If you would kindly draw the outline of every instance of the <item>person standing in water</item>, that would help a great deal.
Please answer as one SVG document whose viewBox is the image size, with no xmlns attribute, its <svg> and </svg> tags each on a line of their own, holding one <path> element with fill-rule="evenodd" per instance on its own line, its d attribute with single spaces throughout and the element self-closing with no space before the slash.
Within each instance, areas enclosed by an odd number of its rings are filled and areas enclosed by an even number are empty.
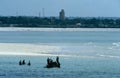
<svg viewBox="0 0 120 78">
<path fill-rule="evenodd" d="M 24 66 L 26 64 L 24 59 L 22 63 Z"/>
<path fill-rule="evenodd" d="M 21 59 L 19 62 L 19 65 L 22 65 Z"/>
<path fill-rule="evenodd" d="M 30 59 L 27 65 L 30 66 L 31 64 Z"/>
</svg>

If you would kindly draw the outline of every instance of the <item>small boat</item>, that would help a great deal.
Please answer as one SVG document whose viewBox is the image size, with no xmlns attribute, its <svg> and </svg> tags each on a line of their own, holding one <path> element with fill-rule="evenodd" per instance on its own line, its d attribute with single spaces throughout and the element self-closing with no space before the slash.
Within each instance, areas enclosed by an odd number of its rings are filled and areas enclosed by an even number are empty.
<svg viewBox="0 0 120 78">
<path fill-rule="evenodd" d="M 55 62 L 51 61 L 53 60 L 48 58 L 47 61 L 47 66 L 46 64 L 45 68 L 60 68 L 60 66 L 59 57 L 57 57 Z"/>
<path fill-rule="evenodd" d="M 60 64 L 57 63 L 57 62 L 53 62 L 51 63 L 46 65 L 45 68 L 54 68 L 57 67 L 55 68 L 60 68 Z"/>
</svg>

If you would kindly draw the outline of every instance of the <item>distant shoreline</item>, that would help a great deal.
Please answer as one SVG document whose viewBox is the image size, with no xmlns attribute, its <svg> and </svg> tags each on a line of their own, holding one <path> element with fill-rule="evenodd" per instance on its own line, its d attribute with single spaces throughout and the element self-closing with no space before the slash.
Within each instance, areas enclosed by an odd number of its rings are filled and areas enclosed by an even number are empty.
<svg viewBox="0 0 120 78">
<path fill-rule="evenodd" d="M 40 28 L 26 27 L 0 27 L 0 31 L 120 31 L 120 28 Z"/>
</svg>

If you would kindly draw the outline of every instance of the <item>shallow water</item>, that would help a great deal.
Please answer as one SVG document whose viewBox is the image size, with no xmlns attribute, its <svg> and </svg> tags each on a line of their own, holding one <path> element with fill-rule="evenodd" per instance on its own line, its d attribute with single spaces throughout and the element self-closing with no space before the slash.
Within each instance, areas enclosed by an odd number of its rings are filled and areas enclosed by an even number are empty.
<svg viewBox="0 0 120 78">
<path fill-rule="evenodd" d="M 98 58 L 84 58 L 66 57 L 60 57 L 61 67 L 62 68 L 56 68 L 48 69 L 43 67 L 46 65 L 46 58 L 48 57 L 42 56 L 1 56 L 0 65 L 0 78 L 32 78 L 67 78 L 65 77 L 74 78 L 79 78 L 77 77 L 84 78 L 102 78 L 119 78 L 120 76 L 120 68 L 119 63 L 120 65 L 120 60 L 118 59 Z M 26 64 L 30 59 L 31 62 L 31 66 L 24 65 L 19 67 L 18 62 L 20 59 L 24 59 L 26 60 Z M 51 57 L 51 58 L 55 60 L 55 57 Z"/>
<path fill-rule="evenodd" d="M 100 31 L 72 31 L 74 32 L 70 31 L 0 31 L 0 42 L 3 43 L 84 43 L 93 42 L 102 43 L 106 42 L 104 43 L 109 42 L 107 43 L 114 42 L 119 42 L 120 38 L 119 33 L 120 31 L 104 31 L 106 32 Z"/>
<path fill-rule="evenodd" d="M 119 78 L 120 76 L 120 35 L 120 31 L 0 31 L 0 78 Z M 60 58 L 61 66 L 60 70 L 59 68 L 47 69 L 43 67 L 46 65 L 46 61 L 47 57 L 52 57 L 55 61 L 55 56 L 59 56 Z M 30 59 L 32 65 L 30 66 L 25 65 L 23 66 L 19 66 L 18 64 L 19 60 L 22 60 L 25 59 L 27 63 Z"/>
</svg>

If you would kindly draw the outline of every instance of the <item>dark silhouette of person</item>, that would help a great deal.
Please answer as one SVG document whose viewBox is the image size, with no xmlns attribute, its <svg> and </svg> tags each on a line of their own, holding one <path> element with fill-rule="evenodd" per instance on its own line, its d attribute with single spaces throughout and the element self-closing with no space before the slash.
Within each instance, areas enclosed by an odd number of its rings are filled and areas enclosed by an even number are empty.
<svg viewBox="0 0 120 78">
<path fill-rule="evenodd" d="M 57 66 L 60 67 L 59 57 L 57 55 L 56 60 Z"/>
<path fill-rule="evenodd" d="M 52 59 L 49 59 L 49 63 L 50 65 L 54 62 L 53 61 Z"/>
<path fill-rule="evenodd" d="M 59 61 L 59 57 L 57 55 L 56 60 L 57 64 Z"/>
<path fill-rule="evenodd" d="M 27 65 L 30 66 L 31 64 L 30 59 Z"/>
<path fill-rule="evenodd" d="M 21 59 L 19 62 L 19 65 L 22 65 Z"/>
<path fill-rule="evenodd" d="M 24 66 L 26 64 L 24 59 L 22 63 Z"/>
<path fill-rule="evenodd" d="M 49 58 L 47 58 L 47 65 L 48 67 L 52 67 L 53 65 L 53 60 Z"/>
<path fill-rule="evenodd" d="M 49 66 L 50 63 L 50 59 L 48 57 L 47 59 L 47 63 Z"/>
</svg>

